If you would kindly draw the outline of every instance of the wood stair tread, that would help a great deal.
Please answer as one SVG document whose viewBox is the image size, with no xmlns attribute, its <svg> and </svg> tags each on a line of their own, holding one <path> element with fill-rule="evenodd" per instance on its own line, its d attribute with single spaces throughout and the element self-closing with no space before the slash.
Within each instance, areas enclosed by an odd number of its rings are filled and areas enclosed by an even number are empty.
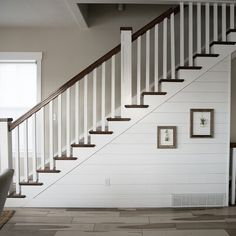
<svg viewBox="0 0 236 236">
<path fill-rule="evenodd" d="M 231 33 L 232 32 L 236 32 L 236 29 L 229 29 L 228 31 L 227 29 L 227 34 Z"/>
<path fill-rule="evenodd" d="M 217 45 L 235 45 L 236 43 L 236 42 L 232 42 L 222 41 L 214 41 L 210 43 L 210 46 Z"/>
<path fill-rule="evenodd" d="M 95 130 L 97 131 L 90 130 L 89 133 L 91 134 L 95 134 L 108 135 L 113 134 L 113 131 L 107 131 Z"/>
<path fill-rule="evenodd" d="M 178 71 L 179 70 L 185 70 L 183 69 L 188 70 L 198 70 L 202 69 L 202 66 L 179 66 L 179 68 L 178 66 L 176 70 Z"/>
<path fill-rule="evenodd" d="M 55 169 L 46 168 L 44 169 L 39 169 L 38 168 L 37 173 L 59 173 L 62 171 Z"/>
<path fill-rule="evenodd" d="M 85 144 L 81 143 L 79 144 L 72 144 L 71 147 L 86 147 L 84 148 L 94 147 L 97 145 L 93 144 Z"/>
<path fill-rule="evenodd" d="M 21 194 L 17 194 L 14 192 L 10 194 L 6 197 L 9 198 L 25 198 L 26 196 Z"/>
<path fill-rule="evenodd" d="M 64 156 L 60 157 L 56 156 L 58 157 L 54 157 L 54 160 L 76 160 L 79 158 L 75 157 L 70 157 Z"/>
<path fill-rule="evenodd" d="M 109 117 L 111 118 L 107 118 L 107 121 L 129 121 L 132 119 L 130 118 L 125 118 L 117 117 L 113 118 Z"/>
<path fill-rule="evenodd" d="M 144 92 L 143 91 L 142 96 L 147 95 L 165 95 L 168 93 L 164 92 Z"/>
<path fill-rule="evenodd" d="M 150 106 L 148 105 L 137 105 L 133 104 L 135 105 L 125 105 L 125 108 L 147 108 Z"/>
<path fill-rule="evenodd" d="M 160 78 L 159 83 L 168 82 L 184 82 L 184 79 L 161 79 Z"/>
<path fill-rule="evenodd" d="M 236 143 L 230 143 L 230 147 L 232 148 L 236 148 Z"/>
<path fill-rule="evenodd" d="M 218 54 L 198 54 L 198 53 L 194 55 L 193 58 L 200 57 L 217 57 L 220 55 Z"/>
<path fill-rule="evenodd" d="M 40 182 L 29 181 L 27 182 L 20 182 L 19 184 L 22 186 L 41 186 L 44 184 Z"/>
</svg>

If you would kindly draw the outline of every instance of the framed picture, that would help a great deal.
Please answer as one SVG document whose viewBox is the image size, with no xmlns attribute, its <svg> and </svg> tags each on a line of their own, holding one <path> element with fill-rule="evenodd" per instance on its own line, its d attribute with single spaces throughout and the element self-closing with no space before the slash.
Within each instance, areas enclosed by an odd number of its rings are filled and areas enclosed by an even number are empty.
<svg viewBox="0 0 236 236">
<path fill-rule="evenodd" d="M 190 112 L 190 137 L 193 138 L 213 138 L 214 136 L 214 109 L 191 109 Z"/>
<path fill-rule="evenodd" d="M 177 148 L 177 127 L 175 126 L 158 126 L 158 140 L 157 144 L 158 148 L 163 149 L 172 149 Z"/>
</svg>

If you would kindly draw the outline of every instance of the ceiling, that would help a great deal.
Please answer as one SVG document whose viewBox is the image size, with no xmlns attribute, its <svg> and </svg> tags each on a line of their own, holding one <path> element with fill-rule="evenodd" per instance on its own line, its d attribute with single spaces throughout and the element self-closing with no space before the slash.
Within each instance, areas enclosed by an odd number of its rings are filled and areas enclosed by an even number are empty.
<svg viewBox="0 0 236 236">
<path fill-rule="evenodd" d="M 0 27 L 65 27 L 78 26 L 82 28 L 88 28 L 87 20 L 88 22 L 88 4 L 98 3 L 121 4 L 173 4 L 173 3 L 177 4 L 180 0 L 173 0 L 171 1 L 163 0 L 100 0 L 0 0 Z M 231 0 L 227 1 L 225 0 L 217 1 L 220 2 L 235 2 L 235 0 Z M 193 2 L 196 0 L 192 0 Z"/>
</svg>

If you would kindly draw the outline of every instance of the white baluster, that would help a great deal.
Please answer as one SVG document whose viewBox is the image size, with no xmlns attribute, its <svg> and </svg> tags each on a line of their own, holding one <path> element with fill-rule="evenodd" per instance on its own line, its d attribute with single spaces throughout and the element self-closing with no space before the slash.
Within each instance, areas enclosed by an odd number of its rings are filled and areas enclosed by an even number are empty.
<svg viewBox="0 0 236 236">
<path fill-rule="evenodd" d="M 87 118 L 88 120 L 87 113 L 87 91 L 88 93 L 87 88 L 87 75 L 86 75 L 83 80 L 84 80 L 84 144 L 88 144 L 88 127 L 87 122 L 88 124 Z"/>
<path fill-rule="evenodd" d="M 146 33 L 146 91 L 149 92 L 150 90 L 150 31 L 149 29 Z"/>
<path fill-rule="evenodd" d="M 140 35 L 137 39 L 137 105 L 140 105 L 141 103 L 141 37 Z"/>
<path fill-rule="evenodd" d="M 32 171 L 33 175 L 33 181 L 35 181 L 35 183 L 38 179 L 37 170 L 37 140 L 36 123 L 36 114 L 35 112 L 32 116 L 32 143 L 33 159 Z"/>
<path fill-rule="evenodd" d="M 226 41 L 226 4 L 222 4 L 222 41 Z"/>
<path fill-rule="evenodd" d="M 159 39 L 158 37 L 159 25 L 157 25 L 159 24 L 155 25 L 154 40 L 154 48 L 155 46 L 154 51 L 154 91 L 157 92 L 159 87 L 158 86 L 159 81 L 159 77 L 158 62 L 159 64 L 158 57 L 158 53 L 159 49 L 158 47 Z"/>
<path fill-rule="evenodd" d="M 171 16 L 171 78 L 174 79 L 175 77 L 175 38 L 174 23 L 174 13 L 172 13 Z"/>
<path fill-rule="evenodd" d="M 209 54 L 210 50 L 209 43 L 210 32 L 209 29 L 210 31 L 209 24 L 210 24 L 209 19 L 209 3 L 206 3 L 205 6 L 205 50 L 206 54 Z"/>
<path fill-rule="evenodd" d="M 113 55 L 111 61 L 111 117 L 114 118 L 115 116 L 115 55 Z"/>
<path fill-rule="evenodd" d="M 218 41 L 218 4 L 216 3 L 214 3 L 214 35 L 213 39 L 214 41 Z"/>
<path fill-rule="evenodd" d="M 45 158 L 45 122 L 44 111 L 44 107 L 42 107 L 41 110 L 41 126 L 42 124 L 41 129 L 41 169 L 44 169 L 46 161 Z"/>
<path fill-rule="evenodd" d="M 79 141 L 79 82 L 76 82 L 75 87 L 75 141 L 78 145 Z"/>
<path fill-rule="evenodd" d="M 54 168 L 54 137 L 53 120 L 53 101 L 50 101 L 49 106 L 49 160 L 50 170 L 53 170 Z"/>
<path fill-rule="evenodd" d="M 60 95 L 62 94 L 58 95 L 58 116 L 57 114 L 58 118 L 58 127 L 57 125 L 58 131 L 58 157 L 61 157 L 62 155 L 62 95 Z"/>
<path fill-rule="evenodd" d="M 101 103 L 101 130 L 104 131 L 105 131 L 105 92 L 106 94 L 105 87 L 106 89 L 105 83 L 106 73 L 106 69 L 105 62 L 103 62 L 102 67 L 102 86 L 101 90 L 102 88 L 101 96 L 102 94 Z"/>
<path fill-rule="evenodd" d="M 182 1 L 180 4 L 180 66 L 184 66 L 184 5 Z"/>
<path fill-rule="evenodd" d="M 97 106 L 96 108 L 97 102 L 97 69 L 95 68 L 93 72 L 93 131 L 96 131 L 97 127 Z"/>
<path fill-rule="evenodd" d="M 189 66 L 193 66 L 193 4 L 191 3 L 189 3 Z"/>
<path fill-rule="evenodd" d="M 234 4 L 230 4 L 230 29 L 234 29 L 235 27 L 235 8 Z"/>
<path fill-rule="evenodd" d="M 132 41 L 132 28 L 124 29 L 121 28 L 121 114 L 125 111 L 124 105 L 128 105 L 132 104 Z"/>
<path fill-rule="evenodd" d="M 66 156 L 69 157 L 70 157 L 71 153 L 71 119 L 70 121 L 71 117 L 71 113 L 70 115 L 71 110 L 70 103 L 70 89 L 69 87 L 66 91 Z"/>
<path fill-rule="evenodd" d="M 26 183 L 29 179 L 29 167 L 28 162 L 29 158 L 28 153 L 28 120 L 25 120 L 24 125 L 24 181 L 26 181 Z"/>
<path fill-rule="evenodd" d="M 16 154 L 15 161 L 15 180 L 16 194 L 20 194 L 21 192 L 20 183 L 19 185 L 20 181 L 20 149 L 19 132 L 19 127 L 18 125 L 15 129 L 15 150 Z"/>
<path fill-rule="evenodd" d="M 197 3 L 197 53 L 200 54 L 201 54 L 201 3 Z"/>
<path fill-rule="evenodd" d="M 163 22 L 163 79 L 167 79 L 167 18 L 165 18 Z"/>
</svg>

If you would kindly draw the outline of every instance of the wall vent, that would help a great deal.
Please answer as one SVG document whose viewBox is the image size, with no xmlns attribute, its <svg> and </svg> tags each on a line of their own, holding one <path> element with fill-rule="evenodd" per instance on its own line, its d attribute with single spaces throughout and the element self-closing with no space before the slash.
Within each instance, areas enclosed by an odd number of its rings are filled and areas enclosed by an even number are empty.
<svg viewBox="0 0 236 236">
<path fill-rule="evenodd" d="M 224 206 L 226 201 L 226 194 L 222 193 L 209 193 L 205 194 L 173 194 L 172 197 L 172 206 L 175 207 L 209 207 Z"/>
</svg>

